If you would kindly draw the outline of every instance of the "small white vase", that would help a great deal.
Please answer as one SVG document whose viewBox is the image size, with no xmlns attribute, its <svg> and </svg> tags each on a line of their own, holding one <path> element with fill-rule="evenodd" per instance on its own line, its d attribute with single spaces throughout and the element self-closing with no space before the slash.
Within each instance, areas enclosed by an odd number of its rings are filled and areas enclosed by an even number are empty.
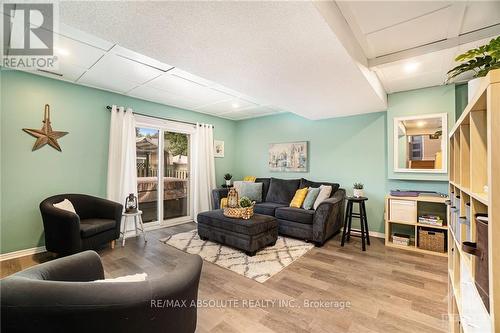
<svg viewBox="0 0 500 333">
<path fill-rule="evenodd" d="M 230 186 L 231 184 L 231 180 L 225 180 L 226 186 Z"/>
<path fill-rule="evenodd" d="M 473 99 L 480 87 L 483 77 L 479 77 L 468 81 L 468 103 L 470 103 L 472 99 Z"/>
<path fill-rule="evenodd" d="M 353 196 L 356 197 L 362 197 L 364 196 L 364 192 L 363 189 L 353 189 Z"/>
</svg>

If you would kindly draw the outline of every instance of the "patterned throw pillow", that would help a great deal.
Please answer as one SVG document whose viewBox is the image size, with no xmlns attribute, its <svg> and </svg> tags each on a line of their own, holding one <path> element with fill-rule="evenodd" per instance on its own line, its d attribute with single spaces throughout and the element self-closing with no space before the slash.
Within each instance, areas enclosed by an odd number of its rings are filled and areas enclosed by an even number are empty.
<svg viewBox="0 0 500 333">
<path fill-rule="evenodd" d="M 313 208 L 314 203 L 318 196 L 320 192 L 320 188 L 319 187 L 317 188 L 310 187 L 309 186 L 307 195 L 302 206 L 303 209 L 309 210 Z"/>
<path fill-rule="evenodd" d="M 308 192 L 308 188 L 304 188 L 296 191 L 294 196 L 290 204 L 290 207 L 297 208 L 301 208 L 302 205 L 306 197 Z"/>
<path fill-rule="evenodd" d="M 316 210 L 320 203 L 329 198 L 332 191 L 332 186 L 328 186 L 322 185 L 320 187 L 320 191 L 315 201 L 313 206 L 314 210 Z"/>
<path fill-rule="evenodd" d="M 245 181 L 235 181 L 233 185 L 238 193 L 240 199 L 241 198 L 245 196 L 247 197 L 252 201 L 258 202 L 256 203 L 262 202 L 262 183 L 258 183 Z"/>
</svg>

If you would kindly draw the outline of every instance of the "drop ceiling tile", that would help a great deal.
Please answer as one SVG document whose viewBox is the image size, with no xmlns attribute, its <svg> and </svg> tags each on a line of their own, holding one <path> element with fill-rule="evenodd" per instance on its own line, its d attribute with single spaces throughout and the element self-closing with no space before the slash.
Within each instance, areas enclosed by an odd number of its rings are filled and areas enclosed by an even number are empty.
<svg viewBox="0 0 500 333">
<path fill-rule="evenodd" d="M 111 49 L 114 44 L 98 37 L 80 30 L 67 25 L 63 23 L 59 23 L 58 31 L 54 31 L 58 34 L 81 42 L 100 49 L 107 51 Z"/>
<path fill-rule="evenodd" d="M 125 58 L 133 60 L 138 62 L 158 69 L 162 71 L 168 71 L 174 68 L 173 66 L 166 64 L 154 59 L 133 51 L 125 48 L 118 45 L 115 45 L 110 51 L 110 53 L 116 54 Z"/>
<path fill-rule="evenodd" d="M 367 42 L 372 46 L 376 56 L 386 55 L 391 53 L 408 49 L 418 46 L 442 40 L 447 38 L 448 28 L 448 24 L 451 20 L 451 13 L 450 6 L 446 8 L 418 18 L 366 35 Z"/>
<path fill-rule="evenodd" d="M 147 83 L 147 86 L 153 87 L 179 96 L 183 98 L 192 100 L 198 107 L 205 105 L 216 103 L 228 100 L 234 97 L 201 85 L 195 82 L 173 75 L 169 72 Z"/>
<path fill-rule="evenodd" d="M 101 86 L 105 89 L 109 89 L 120 92 L 126 92 L 137 86 L 142 84 L 158 76 L 162 73 L 161 71 L 114 54 L 107 54 L 102 58 L 77 81 L 81 83 L 99 87 Z"/>
<path fill-rule="evenodd" d="M 61 63 L 69 64 L 77 66 L 83 68 L 87 69 L 93 66 L 105 53 L 104 51 L 100 49 L 67 37 L 59 35 L 56 40 L 54 49 L 54 53 L 58 58 Z"/>
<path fill-rule="evenodd" d="M 83 75 L 87 69 L 63 62 L 60 62 L 57 70 L 51 71 L 51 73 L 41 71 L 37 71 L 34 73 L 41 75 L 51 78 L 59 79 L 67 81 L 74 82 L 82 75 Z"/>
<path fill-rule="evenodd" d="M 448 6 L 452 2 L 448 1 L 405 1 L 401 2 L 395 1 L 354 1 L 350 2 L 342 2 L 342 5 L 348 5 L 356 20 L 362 32 L 366 34 L 408 21 Z"/>
<path fill-rule="evenodd" d="M 215 83 L 213 82 L 208 80 L 200 77 L 178 68 L 173 68 L 173 69 L 169 71 L 169 74 L 197 83 L 201 85 L 209 87 Z"/>
<path fill-rule="evenodd" d="M 465 33 L 473 31 L 500 23 L 500 1 L 473 1 L 467 3 L 467 7 L 465 12 L 464 19 L 462 24 L 461 33 Z"/>
<path fill-rule="evenodd" d="M 173 106 L 186 109 L 193 109 L 196 105 L 191 101 L 187 99 L 181 98 L 178 96 L 165 91 L 160 90 L 152 87 L 144 86 L 140 86 L 128 92 L 128 95 L 139 98 L 147 100 L 151 100 L 159 103 Z"/>
<path fill-rule="evenodd" d="M 233 99 L 229 100 L 204 106 L 196 109 L 202 112 L 209 112 L 215 114 L 223 114 L 231 112 L 237 112 L 245 109 L 250 108 L 257 106 L 257 105 L 251 102 L 245 100 L 239 99 Z"/>
</svg>

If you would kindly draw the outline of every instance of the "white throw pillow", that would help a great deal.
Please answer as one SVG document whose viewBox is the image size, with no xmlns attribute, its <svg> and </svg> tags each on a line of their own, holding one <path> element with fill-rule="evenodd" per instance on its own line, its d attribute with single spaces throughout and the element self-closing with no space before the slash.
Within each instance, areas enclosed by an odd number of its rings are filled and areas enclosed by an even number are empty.
<svg viewBox="0 0 500 333">
<path fill-rule="evenodd" d="M 52 205 L 55 207 L 59 209 L 68 211 L 76 214 L 76 212 L 73 205 L 72 204 L 68 199 L 64 199 L 64 200 L 58 203 Z"/>
<path fill-rule="evenodd" d="M 102 282 L 106 283 L 109 282 L 138 282 L 145 281 L 147 277 L 147 273 L 138 273 L 138 274 L 123 276 L 115 278 L 100 280 L 96 280 L 93 282 Z"/>
<path fill-rule="evenodd" d="M 317 197 L 315 201 L 313 206 L 314 210 L 316 210 L 320 203 L 329 198 L 332 191 L 332 186 L 328 185 L 329 186 L 321 185 L 320 188 L 320 192 Z"/>
</svg>

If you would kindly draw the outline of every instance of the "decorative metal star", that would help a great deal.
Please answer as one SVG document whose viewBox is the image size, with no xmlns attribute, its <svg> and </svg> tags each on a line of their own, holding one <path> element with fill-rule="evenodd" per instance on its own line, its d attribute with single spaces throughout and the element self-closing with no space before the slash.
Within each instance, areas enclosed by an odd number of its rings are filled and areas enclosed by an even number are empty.
<svg viewBox="0 0 500 333">
<path fill-rule="evenodd" d="M 48 144 L 58 151 L 63 151 L 56 140 L 68 134 L 68 132 L 57 131 L 53 131 L 51 126 L 50 117 L 50 107 L 47 103 L 45 106 L 44 115 L 43 125 L 41 130 L 33 129 L 29 129 L 23 128 L 22 130 L 27 133 L 31 135 L 37 139 L 32 149 L 34 151 Z"/>
</svg>

